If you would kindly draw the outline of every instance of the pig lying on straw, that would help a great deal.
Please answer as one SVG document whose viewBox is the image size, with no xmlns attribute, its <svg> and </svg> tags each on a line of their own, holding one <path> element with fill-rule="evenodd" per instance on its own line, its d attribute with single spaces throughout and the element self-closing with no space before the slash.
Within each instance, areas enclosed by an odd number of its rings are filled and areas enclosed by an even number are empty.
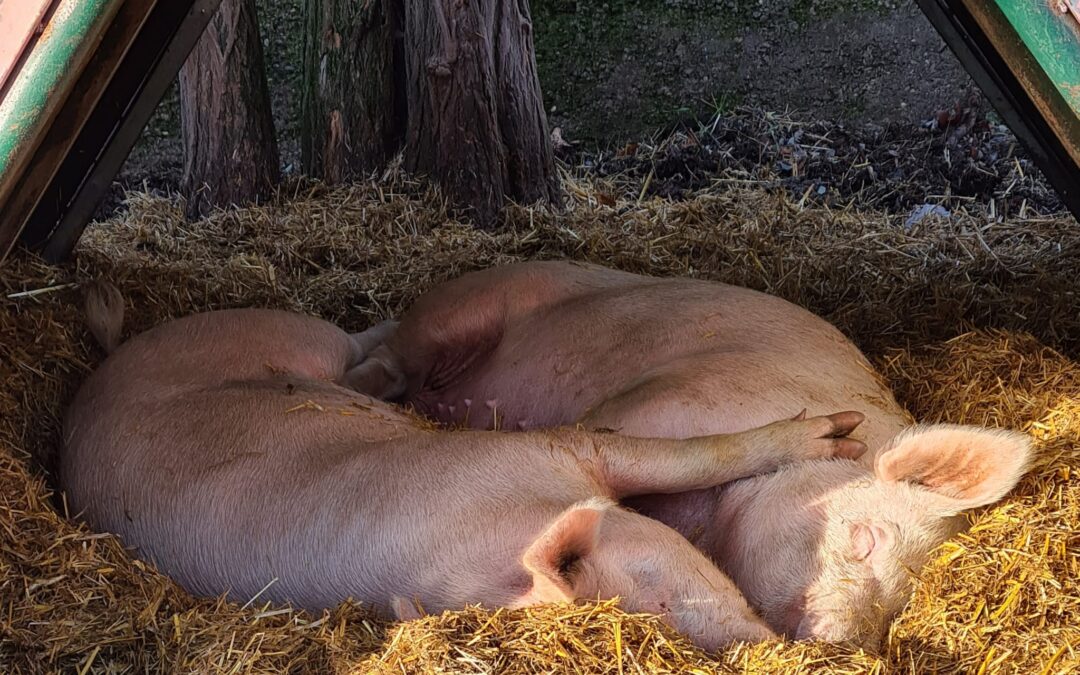
<svg viewBox="0 0 1080 675">
<path fill-rule="evenodd" d="M 371 330 L 371 342 L 386 341 L 346 376 L 351 385 L 376 397 L 404 402 L 440 423 L 483 429 L 529 430 L 575 424 L 632 437 L 680 439 L 742 432 L 805 410 L 817 415 L 851 408 L 866 415 L 855 436 L 867 442 L 870 452 L 789 464 L 775 472 L 683 491 L 661 490 L 624 499 L 624 504 L 681 532 L 724 571 L 773 630 L 787 635 L 877 645 L 890 618 L 902 609 L 910 593 L 912 576 L 926 562 L 929 552 L 963 526 L 962 511 L 1000 500 L 1024 474 L 1031 452 L 1027 436 L 1014 432 L 953 425 L 913 425 L 861 352 L 832 325 L 787 301 L 751 290 L 696 280 L 650 278 L 579 263 L 534 262 L 489 269 L 464 276 L 427 292 L 400 320 Z M 638 597 L 627 604 L 680 618 L 688 609 Z M 648 580 L 673 578 L 655 571 L 666 566 L 650 552 L 638 564 L 649 567 Z"/>
<path fill-rule="evenodd" d="M 623 598 L 628 609 L 657 612 L 704 648 L 717 649 L 735 640 L 763 640 L 776 636 L 718 567 L 669 526 L 619 506 L 618 500 L 649 494 L 704 490 L 807 460 L 859 457 L 867 448 L 846 436 L 864 417 L 853 411 L 792 420 L 790 413 L 757 429 L 679 439 L 648 438 L 563 428 L 511 434 L 487 431 L 436 431 L 430 424 L 343 385 L 354 384 L 369 351 L 394 331 L 391 323 L 353 337 L 322 320 L 286 312 L 250 309 L 203 313 L 172 321 L 120 343 L 123 302 L 115 288 L 97 285 L 88 296 L 88 323 L 101 344 L 114 351 L 82 385 L 66 414 L 58 474 L 71 511 L 98 529 L 112 532 L 193 593 L 281 601 L 317 611 L 351 597 L 403 618 L 427 610 L 457 609 L 468 603 L 513 607 L 578 598 Z"/>
</svg>

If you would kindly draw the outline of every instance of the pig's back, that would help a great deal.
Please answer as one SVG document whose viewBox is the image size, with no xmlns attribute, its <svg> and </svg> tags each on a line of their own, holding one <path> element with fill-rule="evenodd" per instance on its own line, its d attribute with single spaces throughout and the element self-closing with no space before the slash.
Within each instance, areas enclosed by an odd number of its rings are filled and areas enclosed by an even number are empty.
<svg viewBox="0 0 1080 675">
<path fill-rule="evenodd" d="M 860 430 L 867 442 L 885 441 L 903 425 L 904 414 L 865 357 L 840 331 L 819 317 L 785 300 L 748 289 L 713 282 L 639 277 L 631 285 L 620 275 L 618 284 L 570 297 L 508 322 L 495 350 L 460 380 L 423 403 L 427 411 L 447 417 L 451 405 L 457 421 L 481 428 L 492 426 L 492 408 L 498 411 L 501 428 L 540 427 L 586 421 L 634 435 L 678 436 L 739 431 L 807 410 L 810 415 L 854 409 L 867 413 L 869 419 Z"/>
<path fill-rule="evenodd" d="M 168 441 L 207 437 L 215 443 L 220 439 L 204 432 L 207 426 L 225 419 L 232 430 L 242 430 L 250 426 L 240 412 L 214 406 L 214 397 L 257 387 L 296 387 L 298 382 L 332 382 L 346 370 L 353 347 L 347 335 L 328 322 L 283 311 L 244 309 L 200 313 L 171 321 L 134 336 L 115 351 L 83 383 L 65 414 L 65 441 L 59 452 L 60 475 L 63 486 L 77 495 L 93 475 L 95 484 L 109 480 L 108 471 L 144 461 L 150 468 L 177 463 L 198 466 L 200 462 L 214 460 L 209 456 L 169 453 Z M 146 443 L 132 444 L 133 439 L 143 439 Z"/>
<path fill-rule="evenodd" d="M 853 409 L 865 413 L 868 418 L 853 435 L 874 446 L 885 443 L 907 423 L 906 414 L 861 351 L 834 326 L 809 311 L 780 298 L 741 287 L 689 280 L 673 280 L 669 288 L 642 293 L 652 301 L 623 305 L 622 312 L 629 313 L 636 306 L 651 307 L 640 314 L 655 317 L 658 325 L 666 313 L 669 319 L 663 356 L 603 395 L 603 402 L 584 414 L 590 423 L 617 428 L 628 434 L 677 437 L 742 431 L 798 414 L 804 408 L 810 417 Z"/>
<path fill-rule="evenodd" d="M 59 477 L 70 511 L 98 530 L 113 533 L 191 591 L 213 595 L 230 588 L 235 598 L 249 598 L 276 576 L 280 578 L 264 599 L 289 599 L 307 607 L 320 607 L 320 597 L 303 594 L 338 584 L 355 591 L 366 589 L 355 579 L 325 580 L 346 570 L 326 566 L 347 556 L 320 553 L 319 546 L 360 546 L 342 534 L 385 531 L 394 518 L 392 498 L 378 469 L 396 455 L 393 441 L 415 432 L 415 423 L 388 405 L 335 385 L 333 378 L 347 360 L 347 335 L 317 320 L 292 322 L 286 314 L 251 312 L 239 315 L 243 323 L 230 324 L 237 314 L 210 314 L 169 324 L 135 337 L 112 355 L 80 388 L 65 417 L 65 442 L 59 457 Z M 369 509 L 353 509 L 357 495 L 371 499 Z"/>
</svg>

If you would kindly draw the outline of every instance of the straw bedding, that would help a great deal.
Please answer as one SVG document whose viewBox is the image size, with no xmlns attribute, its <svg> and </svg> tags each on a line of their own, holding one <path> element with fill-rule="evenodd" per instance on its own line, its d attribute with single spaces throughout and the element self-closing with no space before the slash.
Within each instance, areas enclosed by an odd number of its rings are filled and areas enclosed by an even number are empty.
<svg viewBox="0 0 1080 675">
<path fill-rule="evenodd" d="M 988 223 L 983 213 L 958 211 L 948 220 L 930 218 L 905 231 L 902 218 L 869 211 L 802 208 L 785 196 L 753 191 L 703 189 L 685 201 L 596 198 L 593 186 L 570 182 L 571 207 L 561 215 L 512 207 L 503 234 L 486 234 L 454 223 L 437 195 L 399 176 L 386 181 L 335 189 L 295 182 L 267 206 L 216 213 L 202 222 L 185 224 L 179 204 L 134 193 L 124 214 L 88 230 L 74 263 L 53 269 L 20 252 L 0 272 L 0 379 L 0 671 L 5 672 L 737 672 L 1064 672 L 1080 664 L 1080 484 L 1080 366 L 1073 359 L 1080 349 L 1080 238 L 1075 221 L 1066 216 Z M 625 614 L 612 603 L 493 612 L 469 609 L 402 625 L 381 623 L 353 604 L 317 617 L 255 602 L 246 606 L 190 597 L 161 575 L 131 557 L 116 540 L 68 521 L 62 498 L 50 492 L 47 479 L 63 406 L 101 356 L 82 327 L 77 283 L 99 276 L 118 284 L 129 301 L 129 333 L 195 310 L 251 305 L 278 307 L 316 314 L 354 330 L 399 311 L 430 285 L 468 270 L 513 260 L 560 257 L 588 260 L 639 272 L 712 278 L 770 291 L 817 311 L 836 323 L 874 358 L 900 398 L 921 419 L 1021 427 L 1038 439 L 1039 465 L 1006 502 L 973 515 L 972 531 L 942 546 L 923 571 L 908 610 L 894 624 L 882 654 L 870 654 L 822 644 L 769 643 L 706 656 L 650 617 Z"/>
</svg>

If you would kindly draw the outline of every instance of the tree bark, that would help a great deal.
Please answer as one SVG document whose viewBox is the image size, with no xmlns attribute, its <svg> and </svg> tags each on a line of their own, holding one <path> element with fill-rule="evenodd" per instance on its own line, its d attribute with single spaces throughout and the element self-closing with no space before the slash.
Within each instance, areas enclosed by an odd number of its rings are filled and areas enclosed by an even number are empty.
<svg viewBox="0 0 1080 675">
<path fill-rule="evenodd" d="M 381 168 L 401 149 L 405 127 L 405 99 L 401 82 L 404 74 L 401 0 L 305 0 L 304 86 L 302 100 L 301 157 L 305 172 L 332 184 Z"/>
<path fill-rule="evenodd" d="M 254 0 L 222 0 L 218 10 L 180 71 L 180 105 L 185 156 L 182 190 L 186 198 L 189 216 L 204 215 L 214 205 L 249 203 L 267 197 L 280 176 L 279 154 L 275 137 L 261 42 L 259 36 Z"/>
<path fill-rule="evenodd" d="M 405 0 L 405 47 L 408 120 L 405 153 L 406 167 L 411 171 L 428 174 L 440 183 L 453 202 L 469 210 L 479 226 L 491 227 L 506 197 L 522 203 L 555 203 L 560 196 L 534 55 L 532 24 L 527 0 Z"/>
</svg>

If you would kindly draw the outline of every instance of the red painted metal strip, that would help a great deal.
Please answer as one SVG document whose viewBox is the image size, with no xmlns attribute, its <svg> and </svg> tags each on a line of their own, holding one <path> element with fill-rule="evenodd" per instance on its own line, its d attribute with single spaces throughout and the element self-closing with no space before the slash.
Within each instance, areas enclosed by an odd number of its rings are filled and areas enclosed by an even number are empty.
<svg viewBox="0 0 1080 675">
<path fill-rule="evenodd" d="M 31 40 L 42 29 L 44 16 L 58 0 L 0 0 L 0 91 L 2 91 Z"/>
</svg>

